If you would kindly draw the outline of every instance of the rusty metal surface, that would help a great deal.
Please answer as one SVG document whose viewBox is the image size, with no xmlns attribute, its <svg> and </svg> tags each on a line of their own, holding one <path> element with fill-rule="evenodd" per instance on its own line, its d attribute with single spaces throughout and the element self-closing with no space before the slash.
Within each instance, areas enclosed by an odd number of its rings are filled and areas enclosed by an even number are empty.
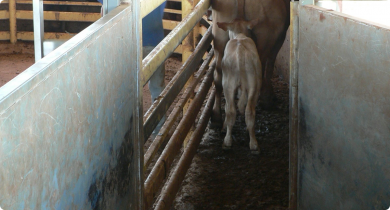
<svg viewBox="0 0 390 210">
<path fill-rule="evenodd" d="M 133 12 L 139 5 L 137 1 L 130 5 L 122 5 L 77 35 L 0 88 L 0 209 L 141 209 L 142 167 L 139 148 L 142 136 L 142 122 L 141 110 L 136 106 L 141 104 L 138 91 L 141 86 L 138 80 L 141 59 L 139 46 L 140 40 L 139 12 Z"/>
<path fill-rule="evenodd" d="M 372 23 L 356 20 L 346 15 L 321 9 L 315 6 L 302 6 L 299 10 L 299 70 L 298 74 L 299 100 L 299 176 L 298 187 L 299 191 L 298 204 L 298 209 L 387 209 L 390 205 L 390 105 L 390 28 L 384 28 Z"/>
<path fill-rule="evenodd" d="M 214 68 L 209 68 L 209 69 L 200 86 L 198 91 L 195 96 L 193 101 L 190 105 L 176 129 L 174 133 L 161 154 L 149 175 L 145 181 L 144 186 L 144 203 L 145 209 L 149 209 L 152 204 L 153 199 L 158 190 L 169 173 L 170 168 L 173 161 L 175 157 L 180 151 L 181 146 L 196 118 L 200 110 L 212 84 L 213 78 Z"/>
<path fill-rule="evenodd" d="M 198 65 L 207 49 L 209 48 L 212 40 L 211 26 L 208 31 L 202 39 L 197 47 L 194 52 L 183 65 L 179 71 L 183 72 L 178 76 L 178 77 L 175 83 L 170 86 L 172 87 L 167 86 L 167 88 L 171 88 L 167 92 L 165 96 L 160 100 L 156 108 L 146 120 L 144 124 L 144 140 L 146 141 L 166 112 L 186 83 L 188 79 L 192 76 L 194 72 L 198 67 Z"/>
<path fill-rule="evenodd" d="M 199 121 L 195 130 L 189 141 L 188 145 L 184 151 L 173 173 L 172 174 L 166 187 L 162 190 L 161 195 L 156 205 L 155 210 L 160 210 L 164 209 L 168 210 L 171 209 L 172 204 L 188 170 L 190 166 L 198 148 L 208 123 L 211 116 L 213 106 L 215 98 L 215 89 L 212 89 L 210 95 L 199 119 Z"/>
<path fill-rule="evenodd" d="M 162 127 L 159 132 L 159 133 L 150 145 L 144 155 L 144 168 L 145 172 L 160 148 L 163 144 L 169 137 L 169 132 L 179 116 L 184 106 L 190 97 L 193 93 L 198 83 L 205 73 L 208 67 L 214 69 L 216 64 L 214 59 L 209 67 L 209 64 L 214 54 L 213 50 L 211 50 L 208 56 L 200 68 L 196 73 L 195 78 L 192 82 L 192 84 L 185 89 L 180 99 L 176 104 L 175 107 L 169 115 L 167 120 Z"/>
<path fill-rule="evenodd" d="M 291 2 L 290 6 L 291 10 L 290 15 L 290 63 L 289 102 L 289 108 L 290 112 L 289 117 L 289 210 L 297 210 L 297 194 L 298 172 L 298 68 L 299 70 L 298 61 L 298 55 L 299 23 L 298 10 L 299 2 Z"/>
</svg>

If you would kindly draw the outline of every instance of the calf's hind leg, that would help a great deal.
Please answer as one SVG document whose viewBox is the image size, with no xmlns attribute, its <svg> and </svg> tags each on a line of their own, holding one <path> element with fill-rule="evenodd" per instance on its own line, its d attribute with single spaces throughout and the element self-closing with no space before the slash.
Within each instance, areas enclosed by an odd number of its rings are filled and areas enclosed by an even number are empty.
<svg viewBox="0 0 390 210">
<path fill-rule="evenodd" d="M 234 86 L 229 87 L 227 86 L 223 88 L 223 90 L 225 97 L 226 102 L 225 105 L 225 115 L 226 113 L 225 119 L 224 126 L 222 126 L 227 128 L 226 135 L 224 139 L 223 146 L 222 144 L 223 149 L 230 149 L 232 144 L 232 129 L 236 119 L 236 111 L 234 98 L 235 88 Z"/>
<path fill-rule="evenodd" d="M 255 125 L 255 117 L 256 111 L 255 113 L 256 102 L 258 97 L 256 97 L 256 93 L 254 91 L 250 91 L 248 99 L 248 101 L 245 112 L 245 120 L 249 134 L 250 138 L 250 141 L 249 146 L 252 154 L 259 154 L 258 145 L 258 143 L 255 136 L 254 123 Z"/>
</svg>

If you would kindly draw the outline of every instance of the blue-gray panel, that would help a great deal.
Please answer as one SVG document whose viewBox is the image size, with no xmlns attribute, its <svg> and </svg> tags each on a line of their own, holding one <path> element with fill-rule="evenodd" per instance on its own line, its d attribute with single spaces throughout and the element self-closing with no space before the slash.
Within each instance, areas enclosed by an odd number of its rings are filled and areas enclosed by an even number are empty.
<svg viewBox="0 0 390 210">
<path fill-rule="evenodd" d="M 141 163 L 139 152 L 139 142 L 143 142 L 137 131 L 139 124 L 139 86 L 137 69 L 139 69 L 141 60 L 139 47 L 140 37 L 138 12 L 133 12 L 131 7 L 139 8 L 138 1 L 131 5 L 120 6 L 48 55 L 5 85 L 0 90 L 0 207 L 5 209 L 117 209 L 126 207 L 134 209 L 139 207 Z"/>
<path fill-rule="evenodd" d="M 314 6 L 301 6 L 299 12 L 299 70 L 298 74 L 299 106 L 299 160 L 298 201 L 299 209 L 387 209 L 390 205 L 390 71 L 390 29 L 356 19 L 334 12 L 324 10 Z"/>
</svg>

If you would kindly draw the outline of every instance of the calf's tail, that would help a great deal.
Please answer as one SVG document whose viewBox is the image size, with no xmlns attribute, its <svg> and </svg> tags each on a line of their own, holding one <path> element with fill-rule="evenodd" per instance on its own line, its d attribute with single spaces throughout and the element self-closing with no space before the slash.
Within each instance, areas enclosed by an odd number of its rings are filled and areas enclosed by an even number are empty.
<svg viewBox="0 0 390 210">
<path fill-rule="evenodd" d="M 248 83 L 246 76 L 241 76 L 244 71 L 245 73 L 246 52 L 244 46 L 240 44 L 238 44 L 237 56 L 236 56 L 238 60 L 238 69 L 240 80 L 241 94 L 238 103 L 238 109 L 241 114 L 244 114 L 248 96 L 247 97 L 248 91 L 248 87 L 247 81 Z"/>
</svg>

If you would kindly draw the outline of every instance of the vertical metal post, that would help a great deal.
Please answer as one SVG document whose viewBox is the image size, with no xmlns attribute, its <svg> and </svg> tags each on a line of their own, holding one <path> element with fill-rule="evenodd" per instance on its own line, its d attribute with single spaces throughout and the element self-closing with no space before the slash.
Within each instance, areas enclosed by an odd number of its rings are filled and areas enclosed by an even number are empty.
<svg viewBox="0 0 390 210">
<path fill-rule="evenodd" d="M 197 45 L 199 40 L 198 39 L 200 32 L 200 24 L 199 22 L 194 26 L 193 31 L 193 49 L 195 49 L 196 45 Z M 192 10 L 199 2 L 199 0 L 193 0 L 192 3 L 192 5 L 191 12 Z"/>
<path fill-rule="evenodd" d="M 195 43 L 195 38 L 199 32 L 200 31 L 196 29 L 199 23 L 196 24 L 194 28 L 187 36 L 183 41 L 182 44 L 182 62 L 184 63 L 190 56 L 194 50 L 196 44 Z M 182 19 L 184 19 L 187 15 L 191 13 L 193 8 L 199 1 L 200 0 L 182 0 Z M 188 133 L 186 139 L 184 140 L 183 147 L 186 148 L 188 142 L 192 134 L 193 129 L 191 129 Z M 183 109 L 183 114 L 186 112 L 192 100 L 193 96 L 192 96 L 184 106 Z M 193 81 L 193 76 L 191 76 L 186 84 L 184 88 L 191 84 L 192 79 Z"/>
<path fill-rule="evenodd" d="M 192 30 L 184 40 L 183 39 L 182 46 L 182 62 L 184 63 L 188 58 L 191 54 L 194 49 L 193 45 L 194 45 L 193 35 L 193 31 Z M 182 19 L 184 19 L 187 15 L 191 13 L 193 7 L 192 0 L 182 0 Z"/>
<path fill-rule="evenodd" d="M 131 1 L 127 0 L 125 1 L 111 0 L 103 0 L 102 10 L 103 12 L 103 16 L 110 12 L 110 11 L 114 9 L 118 6 L 119 6 L 121 2 L 122 2 L 126 3 L 125 2 L 129 3 Z"/>
<path fill-rule="evenodd" d="M 43 0 L 33 0 L 33 15 L 34 35 L 34 44 L 35 62 L 39 61 L 43 56 L 43 46 L 44 30 L 44 26 L 43 7 Z"/>
<path fill-rule="evenodd" d="M 298 69 L 299 71 L 298 60 L 299 20 L 298 16 L 299 2 L 295 1 L 290 3 L 291 12 L 290 13 L 290 70 L 289 107 L 290 111 L 289 122 L 289 151 L 290 155 L 289 160 L 289 210 L 296 210 L 298 206 L 297 204 L 298 190 L 297 188 L 298 184 Z"/>
<path fill-rule="evenodd" d="M 143 168 L 144 164 L 144 146 L 143 107 L 143 92 L 142 69 L 142 28 L 142 22 L 140 2 L 139 0 L 126 0 L 121 3 L 128 3 L 132 5 L 132 17 L 135 22 L 133 25 L 133 30 L 128 33 L 134 33 L 136 37 L 137 46 L 136 55 L 127 59 L 135 59 L 137 62 L 136 66 L 137 66 L 136 74 L 137 82 L 137 88 L 136 95 L 137 105 L 134 109 L 135 117 L 134 129 L 136 142 L 134 149 L 134 158 L 138 159 L 137 166 L 134 167 L 136 171 L 135 182 L 136 183 L 135 190 L 135 196 L 138 203 L 132 206 L 128 209 L 145 210 L 144 201 L 144 172 Z M 121 2 L 116 2 L 114 5 L 118 6 Z M 108 5 L 106 4 L 107 13 L 109 11 Z M 107 3 L 108 0 L 103 1 Z M 111 11 L 114 8 L 110 8 Z"/>
<path fill-rule="evenodd" d="M 108 12 L 108 0 L 103 0 L 102 10 L 103 12 L 103 16 L 105 16 Z"/>
<path fill-rule="evenodd" d="M 10 32 L 10 41 L 13 45 L 14 44 L 17 42 L 17 32 L 16 15 L 16 0 L 9 0 L 9 14 Z"/>
</svg>

